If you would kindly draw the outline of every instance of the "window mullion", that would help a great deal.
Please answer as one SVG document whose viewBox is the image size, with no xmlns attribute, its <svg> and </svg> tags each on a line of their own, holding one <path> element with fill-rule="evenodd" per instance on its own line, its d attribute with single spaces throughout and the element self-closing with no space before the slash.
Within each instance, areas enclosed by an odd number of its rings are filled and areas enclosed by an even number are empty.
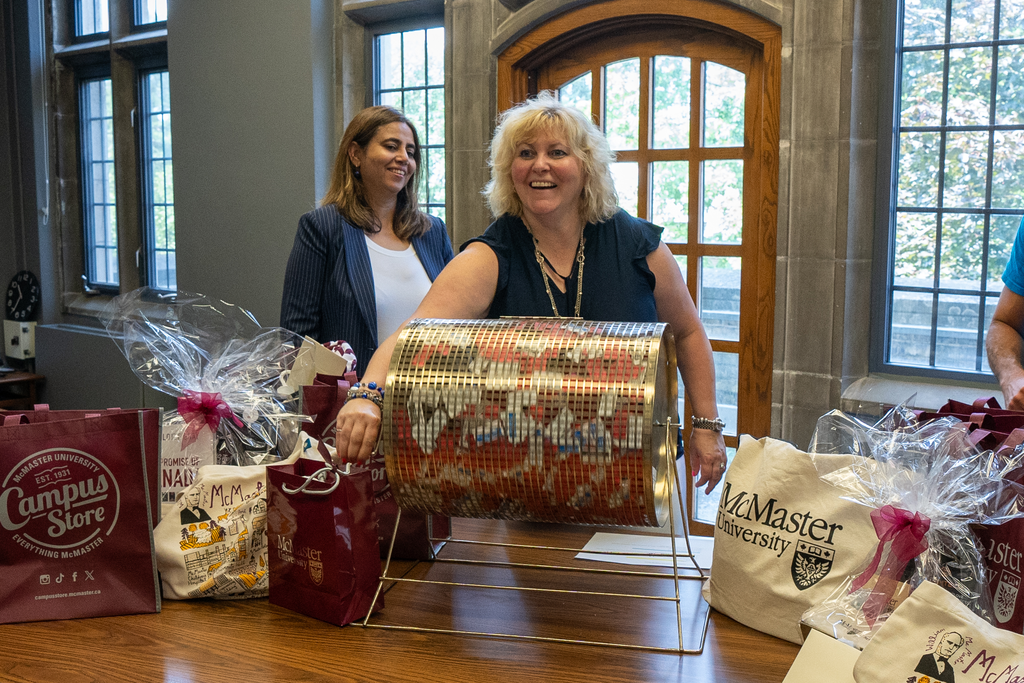
<svg viewBox="0 0 1024 683">
<path fill-rule="evenodd" d="M 650 51 L 640 51 L 640 96 L 639 101 L 638 162 L 638 217 L 650 220 L 652 216 L 651 203 L 651 193 L 652 185 L 650 181 L 651 162 L 650 153 L 652 138 L 651 130 L 654 106 L 652 101 L 654 90 L 652 81 L 653 75 L 651 67 L 654 57 Z"/>
<path fill-rule="evenodd" d="M 119 278 L 120 292 L 131 291 L 141 286 L 139 259 L 141 240 L 139 200 L 139 172 L 138 153 L 134 125 L 138 125 L 136 106 L 138 100 L 136 67 L 131 60 L 120 56 L 116 50 L 111 50 L 111 71 L 113 98 L 114 153 L 116 172 L 116 202 Z"/>
</svg>

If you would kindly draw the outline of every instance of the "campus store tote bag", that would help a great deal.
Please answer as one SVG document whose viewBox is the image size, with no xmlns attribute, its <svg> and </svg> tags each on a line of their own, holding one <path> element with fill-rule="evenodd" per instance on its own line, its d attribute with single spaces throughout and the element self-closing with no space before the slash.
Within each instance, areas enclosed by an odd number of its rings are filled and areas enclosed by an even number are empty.
<svg viewBox="0 0 1024 683">
<path fill-rule="evenodd" d="M 121 412 L 141 413 L 143 420 L 144 428 L 146 463 L 146 471 L 149 478 L 149 486 L 154 527 L 160 520 L 160 456 L 162 433 L 162 408 L 125 409 L 117 408 L 110 408 L 103 410 L 50 410 L 49 404 L 36 404 L 31 411 L 0 410 L 0 417 L 4 421 L 17 420 L 24 414 L 24 420 L 30 423 L 83 418 Z"/>
<path fill-rule="evenodd" d="M 133 411 L 87 417 L 0 426 L 0 623 L 159 612 L 160 599 L 151 533 L 152 525 L 147 473 L 145 414 Z"/>
<path fill-rule="evenodd" d="M 766 438 L 759 440 L 744 435 L 724 479 L 716 521 L 714 549 L 710 578 L 703 587 L 704 597 L 713 608 L 752 628 L 798 644 L 803 640 L 799 621 L 804 611 L 829 596 L 834 589 L 870 557 L 878 541 L 870 519 L 871 508 L 839 498 L 838 489 L 820 480 L 819 475 L 844 467 L 860 456 L 808 454 L 783 441 Z"/>
<path fill-rule="evenodd" d="M 861 653 L 854 668 L 854 677 L 857 683 L 923 683 L 980 681 L 988 683 L 1012 683 L 1024 681 L 1024 637 L 992 626 L 966 608 L 951 594 L 934 583 L 924 582 L 891 614 Z"/>
</svg>

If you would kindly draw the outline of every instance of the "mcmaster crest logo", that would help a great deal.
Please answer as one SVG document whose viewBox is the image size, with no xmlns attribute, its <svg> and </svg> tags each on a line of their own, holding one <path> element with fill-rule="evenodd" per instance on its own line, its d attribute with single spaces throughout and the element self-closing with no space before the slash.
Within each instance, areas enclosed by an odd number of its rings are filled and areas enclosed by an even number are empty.
<svg viewBox="0 0 1024 683">
<path fill-rule="evenodd" d="M 791 569 L 794 584 L 801 591 L 811 587 L 823 579 L 831 570 L 835 554 L 834 550 L 818 545 L 803 541 L 798 541 L 796 548 Z"/>
<path fill-rule="evenodd" d="M 993 599 L 996 619 L 1000 623 L 1007 623 L 1013 616 L 1021 581 L 1020 577 L 1003 569 L 1000 575 L 998 586 Z"/>
<path fill-rule="evenodd" d="M 323 562 L 316 560 L 310 560 L 308 564 L 308 570 L 311 581 L 316 585 L 321 585 L 323 578 Z"/>
<path fill-rule="evenodd" d="M 112 473 L 100 459 L 80 450 L 65 448 L 44 449 L 26 457 L 8 471 L 0 485 L 0 527 L 10 534 L 14 543 L 44 557 L 62 559 L 80 556 L 96 548 L 114 531 L 118 518 L 120 503 L 119 487 Z"/>
</svg>

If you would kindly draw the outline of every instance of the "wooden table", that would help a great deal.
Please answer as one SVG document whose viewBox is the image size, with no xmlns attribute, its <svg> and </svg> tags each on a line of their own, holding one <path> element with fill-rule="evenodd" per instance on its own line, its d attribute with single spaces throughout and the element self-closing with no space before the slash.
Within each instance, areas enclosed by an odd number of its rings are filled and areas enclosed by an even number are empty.
<svg viewBox="0 0 1024 683">
<path fill-rule="evenodd" d="M 36 384 L 45 380 L 45 376 L 23 371 L 16 371 L 0 375 L 0 409 L 31 409 L 36 402 Z"/>
<path fill-rule="evenodd" d="M 655 681 L 777 683 L 784 679 L 799 647 L 755 631 L 713 611 L 704 651 L 701 655 L 679 655 L 609 647 L 367 628 L 356 625 L 339 628 L 270 604 L 266 599 L 238 601 L 165 602 L 161 614 L 8 625 L 0 626 L 0 681 L 149 681 L 217 683 L 221 681 L 435 681 L 524 683 L 534 681 Z M 635 636 L 642 640 L 662 637 L 670 644 L 677 639 L 674 602 L 623 606 L 623 598 L 597 598 L 400 583 L 387 592 L 385 608 L 370 623 L 469 628 L 494 625 L 513 632 L 589 638 Z M 581 576 L 567 572 L 468 566 L 450 562 L 406 563 L 392 567 L 409 578 L 453 578 L 469 583 L 482 575 L 501 583 L 503 575 L 517 584 L 548 585 L 587 590 L 638 581 L 658 592 L 671 588 L 672 580 Z M 567 546 L 588 538 L 592 531 L 574 527 L 455 519 L 456 536 Z M 484 549 L 454 550 L 451 543 L 440 556 L 492 552 Z M 512 559 L 525 551 L 500 549 Z"/>
</svg>

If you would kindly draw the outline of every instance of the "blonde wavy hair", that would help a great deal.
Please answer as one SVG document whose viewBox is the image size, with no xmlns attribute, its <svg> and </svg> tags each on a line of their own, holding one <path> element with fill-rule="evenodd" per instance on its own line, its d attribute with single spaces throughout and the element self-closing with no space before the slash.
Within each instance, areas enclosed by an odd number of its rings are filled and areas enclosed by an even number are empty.
<svg viewBox="0 0 1024 683">
<path fill-rule="evenodd" d="M 430 219 L 418 208 L 418 187 L 421 171 L 421 150 L 416 128 L 403 112 L 390 106 L 372 106 L 358 112 L 348 125 L 338 150 L 328 189 L 320 205 L 334 205 L 345 219 L 368 233 L 375 233 L 381 231 L 381 225 L 366 198 L 365 187 L 350 158 L 348 151 L 353 142 L 363 150 L 372 141 L 378 129 L 392 123 L 405 123 L 412 132 L 415 148 L 412 156 L 416 164 L 416 171 L 398 194 L 392 230 L 399 239 L 406 240 L 425 234 L 430 228 Z"/>
<path fill-rule="evenodd" d="M 536 96 L 503 112 L 500 116 L 490 147 L 489 164 L 491 168 L 491 179 L 482 192 L 493 215 L 497 217 L 507 213 L 522 218 L 524 205 L 515 190 L 511 170 L 518 146 L 535 138 L 543 130 L 564 138 L 572 153 L 580 159 L 583 172 L 583 185 L 579 205 L 581 218 L 587 223 L 599 222 L 611 217 L 619 207 L 609 165 L 616 159 L 604 135 L 585 113 L 576 108 L 562 103 L 553 91 L 543 91 Z"/>
</svg>

